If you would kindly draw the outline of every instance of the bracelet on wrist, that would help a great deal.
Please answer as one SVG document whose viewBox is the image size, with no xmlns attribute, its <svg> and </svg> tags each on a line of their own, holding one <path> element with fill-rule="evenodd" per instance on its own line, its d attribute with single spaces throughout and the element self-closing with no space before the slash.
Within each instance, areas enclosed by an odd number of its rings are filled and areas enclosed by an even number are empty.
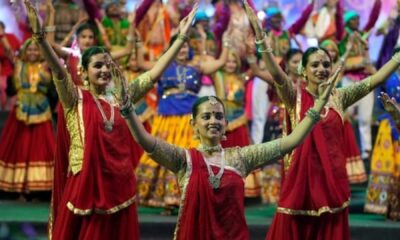
<svg viewBox="0 0 400 240">
<path fill-rule="evenodd" d="M 123 118 L 127 118 L 129 115 L 130 114 L 135 110 L 134 104 L 133 104 L 129 99 L 125 105 L 120 108 L 120 113 Z"/>
<path fill-rule="evenodd" d="M 35 33 L 32 34 L 32 39 L 37 42 L 38 41 L 40 41 L 44 39 L 45 37 L 45 32 L 43 31 Z"/>
<path fill-rule="evenodd" d="M 224 41 L 223 43 L 223 47 L 226 48 L 231 48 L 231 43 L 228 41 Z"/>
<path fill-rule="evenodd" d="M 127 42 L 134 43 L 136 42 L 136 39 L 133 37 L 129 35 L 126 37 Z"/>
<path fill-rule="evenodd" d="M 257 52 L 262 53 L 272 53 L 273 51 L 274 50 L 270 47 L 265 48 L 267 49 L 262 49 L 260 46 L 258 49 L 257 47 Z"/>
<path fill-rule="evenodd" d="M 266 33 L 264 32 L 263 31 L 262 38 L 258 40 L 256 38 L 255 43 L 256 45 L 260 45 L 263 44 L 266 38 Z"/>
<path fill-rule="evenodd" d="M 178 34 L 177 39 L 179 39 L 185 42 L 189 40 L 189 37 L 185 36 L 187 35 L 182 34 Z"/>
<path fill-rule="evenodd" d="M 306 112 L 306 116 L 310 117 L 312 121 L 314 124 L 318 122 L 321 118 L 320 114 L 315 110 L 315 109 L 311 108 Z"/>
<path fill-rule="evenodd" d="M 51 32 L 55 32 L 56 30 L 56 26 L 52 25 L 54 26 L 47 26 L 44 28 L 44 32 L 48 33 Z"/>
<path fill-rule="evenodd" d="M 246 59 L 248 63 L 249 64 L 253 64 L 257 62 L 257 58 L 254 56 L 248 56 Z"/>
</svg>

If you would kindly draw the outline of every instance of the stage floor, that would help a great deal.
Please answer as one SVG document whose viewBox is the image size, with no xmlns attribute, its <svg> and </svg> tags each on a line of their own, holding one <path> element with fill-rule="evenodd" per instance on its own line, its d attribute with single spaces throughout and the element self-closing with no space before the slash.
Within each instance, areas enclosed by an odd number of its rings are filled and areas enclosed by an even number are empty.
<svg viewBox="0 0 400 240">
<path fill-rule="evenodd" d="M 30 239 L 46 239 L 46 227 L 49 211 L 49 205 L 46 203 L 27 203 L 11 201 L 0 201 L 0 223 L 4 223 L 0 228 L 0 239 L 7 239 L 1 236 L 4 232 L 4 228 L 8 229 L 13 238 L 6 238 L 9 239 L 28 239 L 26 235 L 32 235 L 35 237 Z M 349 215 L 352 239 L 358 240 L 381 239 L 389 240 L 391 239 L 396 240 L 400 239 L 400 223 L 387 221 L 384 216 L 362 213 L 353 213 Z M 161 239 L 172 239 L 177 216 L 161 216 L 162 208 L 153 208 L 139 207 L 138 211 L 140 224 L 141 238 L 148 240 L 152 239 L 156 240 Z M 246 207 L 246 218 L 250 229 L 251 239 L 264 239 L 276 208 L 271 205 L 253 204 Z"/>
</svg>

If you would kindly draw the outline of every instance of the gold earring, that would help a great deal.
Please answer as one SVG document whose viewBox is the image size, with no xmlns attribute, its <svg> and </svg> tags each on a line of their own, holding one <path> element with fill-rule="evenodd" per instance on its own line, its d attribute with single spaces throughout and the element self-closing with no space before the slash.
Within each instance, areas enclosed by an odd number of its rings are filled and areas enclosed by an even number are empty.
<svg viewBox="0 0 400 240">
<path fill-rule="evenodd" d="M 227 137 L 225 133 L 224 133 L 221 138 L 221 141 L 226 141 L 227 139 Z"/>
</svg>

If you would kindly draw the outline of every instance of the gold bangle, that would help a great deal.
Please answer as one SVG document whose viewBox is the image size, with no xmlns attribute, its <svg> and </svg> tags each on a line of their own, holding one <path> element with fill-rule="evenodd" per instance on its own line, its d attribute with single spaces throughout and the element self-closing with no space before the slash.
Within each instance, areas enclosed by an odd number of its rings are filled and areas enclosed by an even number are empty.
<svg viewBox="0 0 400 240">
<path fill-rule="evenodd" d="M 35 33 L 32 34 L 32 39 L 37 42 L 43 40 L 45 37 L 45 32 L 43 31 Z"/>
<path fill-rule="evenodd" d="M 51 32 L 55 32 L 56 30 L 56 26 L 52 25 L 54 26 L 47 26 L 44 28 L 44 32 L 48 33 Z"/>
<path fill-rule="evenodd" d="M 177 39 L 179 39 L 183 41 L 184 41 L 184 42 L 189 40 L 189 37 L 185 36 L 187 35 L 182 34 L 178 34 Z"/>
<path fill-rule="evenodd" d="M 223 47 L 226 48 L 231 48 L 231 43 L 228 41 L 224 41 L 223 43 Z"/>
<path fill-rule="evenodd" d="M 255 43 L 256 45 L 260 45 L 263 44 L 266 38 L 266 35 L 264 31 L 262 37 L 260 40 L 257 40 L 256 38 Z"/>
<path fill-rule="evenodd" d="M 257 52 L 262 53 L 272 53 L 273 51 L 274 50 L 270 47 L 268 47 L 265 49 L 258 48 L 257 51 Z"/>
</svg>

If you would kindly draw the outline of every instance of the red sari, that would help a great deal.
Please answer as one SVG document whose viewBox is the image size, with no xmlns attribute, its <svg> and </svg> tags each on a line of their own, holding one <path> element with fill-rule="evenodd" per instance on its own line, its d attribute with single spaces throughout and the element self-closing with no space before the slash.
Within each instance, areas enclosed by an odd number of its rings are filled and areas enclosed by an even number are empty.
<svg viewBox="0 0 400 240">
<path fill-rule="evenodd" d="M 284 173 L 278 209 L 266 239 L 278 239 L 282 240 L 289 239 L 315 239 L 334 240 L 338 239 L 345 240 L 350 239 L 350 234 L 348 220 L 348 207 L 350 196 L 349 184 L 346 169 L 346 160 L 343 148 L 344 140 L 344 127 L 342 119 L 338 112 L 331 107 L 327 116 L 316 125 L 304 142 L 294 152 L 288 170 Z M 303 89 L 301 95 L 300 106 L 300 118 L 303 119 L 308 109 L 314 105 L 313 97 Z"/>
<path fill-rule="evenodd" d="M 133 149 L 134 141 L 124 120 L 119 113 L 119 109 L 115 107 L 115 119 L 112 132 L 105 132 L 103 120 L 90 92 L 82 90 L 82 95 L 77 106 L 67 112 L 63 108 L 59 108 L 58 134 L 55 167 L 54 186 L 52 206 L 52 214 L 50 220 L 50 233 L 57 239 L 139 239 L 139 234 L 137 214 L 135 201 L 136 189 L 136 179 L 134 173 L 134 168 L 137 164 L 132 156 L 134 155 Z M 81 122 L 82 129 L 78 127 L 79 135 L 83 142 L 82 165 L 80 171 L 73 174 L 71 170 L 71 162 L 70 153 L 73 139 L 69 128 L 71 119 L 74 122 Z M 106 116 L 110 116 L 111 106 L 104 101 L 99 100 L 105 112 Z M 68 119 L 67 114 L 74 114 L 72 118 Z"/>
<path fill-rule="evenodd" d="M 189 181 L 187 185 L 181 205 L 180 214 L 175 234 L 175 238 L 179 240 L 195 239 L 207 240 L 216 239 L 221 240 L 226 239 L 232 240 L 236 239 L 238 240 L 249 239 L 249 234 L 244 214 L 244 184 L 241 176 L 232 170 L 225 169 L 219 189 L 213 190 L 208 180 L 209 175 L 205 161 L 201 153 L 194 149 L 190 149 L 191 160 L 188 158 L 188 167 L 187 174 L 189 174 Z M 217 174 L 220 168 L 212 166 L 214 174 Z"/>
</svg>

